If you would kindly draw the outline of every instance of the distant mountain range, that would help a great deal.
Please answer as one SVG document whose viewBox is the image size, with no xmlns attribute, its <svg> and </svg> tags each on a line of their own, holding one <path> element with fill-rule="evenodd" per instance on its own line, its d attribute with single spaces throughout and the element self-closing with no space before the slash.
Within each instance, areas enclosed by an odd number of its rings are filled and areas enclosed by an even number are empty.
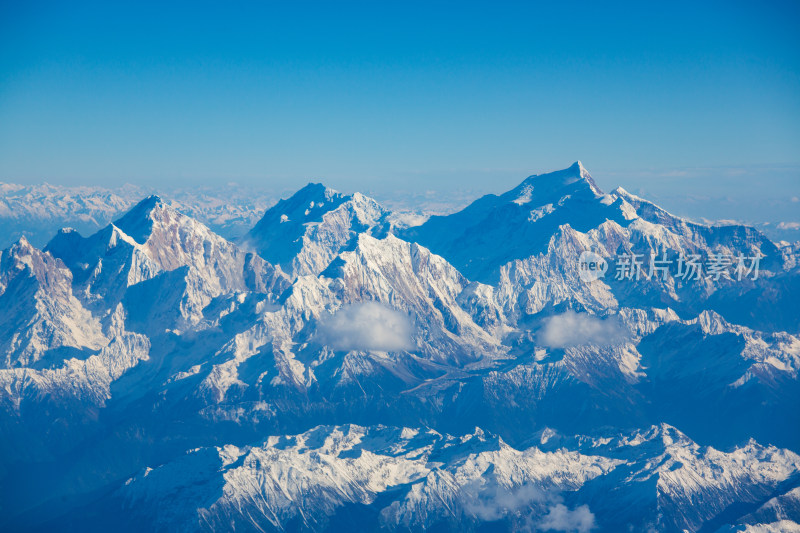
<svg viewBox="0 0 800 533">
<path fill-rule="evenodd" d="M 39 228 L 81 212 L 90 226 L 113 216 L 115 221 L 92 232 L 63 229 L 39 248 L 23 236 L 0 253 L 0 530 L 16 531 L 800 531 L 800 244 L 775 243 L 751 226 L 707 226 L 684 220 L 622 189 L 603 193 L 579 162 L 561 171 L 529 177 L 506 194 L 484 196 L 457 213 L 409 221 L 361 194 L 344 195 L 315 183 L 266 208 L 252 198 L 246 209 L 204 198 L 176 202 L 151 195 L 136 203 L 112 193 L 61 198 L 57 189 L 20 191 L 0 217 Z M 607 269 L 587 280 L 584 257 Z M 681 272 L 688 258 L 701 269 L 696 276 Z"/>
<path fill-rule="evenodd" d="M 265 210 L 275 204 L 281 197 L 281 192 L 268 187 L 244 186 L 233 183 L 221 186 L 153 188 L 127 184 L 120 187 L 33 185 L 23 185 L 0 182 L 0 248 L 8 247 L 23 236 L 36 246 L 43 247 L 60 228 L 71 227 L 84 234 L 94 233 L 122 215 L 144 197 L 158 193 L 168 205 L 198 220 L 223 237 L 236 240 L 249 231 L 262 217 Z M 412 193 L 407 190 L 383 194 L 381 201 L 391 212 L 390 216 L 393 223 L 400 226 L 419 225 L 430 216 L 456 212 L 468 204 L 475 195 L 467 189 L 447 192 L 423 191 Z M 800 240 L 798 222 L 760 223 L 755 227 L 776 242 L 783 240 L 791 242 Z M 715 221 L 700 217 L 700 222 L 706 225 L 730 225 L 741 223 L 728 220 Z"/>
<path fill-rule="evenodd" d="M 7 247 L 23 236 L 38 246 L 44 246 L 60 228 L 71 227 L 85 234 L 94 233 L 122 215 L 143 198 L 156 192 L 153 188 L 128 185 L 112 188 L 82 186 L 78 187 L 56 186 L 47 184 L 28 186 L 0 183 L 0 247 Z M 173 188 L 164 191 L 167 204 L 202 222 L 219 234 L 227 238 L 238 238 L 249 230 L 260 218 L 266 208 L 275 203 L 276 197 L 270 192 L 231 184 L 223 187 Z"/>
</svg>

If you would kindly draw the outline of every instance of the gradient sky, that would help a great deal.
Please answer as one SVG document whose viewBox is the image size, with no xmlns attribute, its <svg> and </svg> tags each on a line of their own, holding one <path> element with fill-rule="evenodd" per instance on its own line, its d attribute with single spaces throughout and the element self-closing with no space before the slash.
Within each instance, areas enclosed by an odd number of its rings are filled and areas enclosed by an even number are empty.
<svg viewBox="0 0 800 533">
<path fill-rule="evenodd" d="M 800 2 L 559 2 L 539 3 L 291 2 L 16 2 L 0 0 L 0 181 L 21 183 L 186 185 L 234 182 L 288 188 L 318 179 L 341 190 L 361 190 L 386 195 L 396 191 L 464 189 L 501 192 L 530 174 L 565 167 L 580 158 L 605 189 L 618 185 L 655 196 L 761 198 L 785 217 L 800 211 L 800 154 Z"/>
</svg>

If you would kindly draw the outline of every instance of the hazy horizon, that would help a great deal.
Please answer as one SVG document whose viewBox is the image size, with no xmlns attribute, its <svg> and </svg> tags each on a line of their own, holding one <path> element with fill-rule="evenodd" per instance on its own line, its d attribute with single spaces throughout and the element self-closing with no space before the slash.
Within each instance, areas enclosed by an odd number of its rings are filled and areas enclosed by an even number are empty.
<svg viewBox="0 0 800 533">
<path fill-rule="evenodd" d="M 776 226 L 782 223 L 788 231 L 780 234 L 780 238 L 800 239 L 797 224 L 800 220 L 800 181 L 796 177 L 800 172 L 800 166 L 750 168 L 734 167 L 673 169 L 665 171 L 616 172 L 598 173 L 583 161 L 602 191 L 609 192 L 618 186 L 657 204 L 677 215 L 704 222 L 735 222 L 760 226 L 765 224 Z M 71 181 L 61 184 L 46 180 L 30 183 L 6 181 L 0 182 L 24 186 L 49 185 L 72 187 L 99 187 L 118 190 L 130 185 L 151 192 L 169 195 L 171 191 L 196 189 L 198 193 L 231 189 L 255 192 L 274 201 L 288 197 L 309 182 L 318 182 L 344 193 L 360 192 L 373 197 L 390 208 L 439 214 L 454 212 L 486 194 L 500 194 L 516 186 L 528 176 L 559 169 L 532 169 L 528 172 L 511 170 L 462 173 L 472 179 L 462 182 L 439 180 L 426 180 L 425 176 L 417 175 L 394 182 L 383 181 L 373 184 L 368 180 L 329 179 L 314 177 L 288 184 L 274 183 L 267 179 L 242 184 L 231 180 L 193 184 L 163 182 L 159 184 L 146 180 L 116 184 Z M 769 173 L 771 183 L 779 192 L 759 186 L 762 173 Z M 566 162 L 560 169 L 569 166 Z M 477 179 L 482 174 L 486 179 Z"/>
<path fill-rule="evenodd" d="M 800 221 L 800 127 L 800 53 L 795 28 L 800 12 L 797 3 L 718 2 L 661 6 L 630 3 L 545 6 L 526 3 L 460 3 L 457 9 L 443 4 L 249 5 L 227 8 L 201 3 L 84 3 L 65 5 L 43 2 L 0 6 L 0 182 L 28 184 L 170 187 L 219 186 L 233 182 L 283 195 L 313 180 L 345 192 L 360 191 L 385 200 L 437 195 L 451 204 L 512 188 L 528 175 L 564 168 L 580 158 L 606 192 L 619 185 L 687 217 L 792 224 Z"/>
</svg>

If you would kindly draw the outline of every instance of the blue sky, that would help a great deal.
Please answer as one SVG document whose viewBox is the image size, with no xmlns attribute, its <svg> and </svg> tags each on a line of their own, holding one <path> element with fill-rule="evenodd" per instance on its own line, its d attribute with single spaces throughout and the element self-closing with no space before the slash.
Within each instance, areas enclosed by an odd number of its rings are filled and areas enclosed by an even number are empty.
<svg viewBox="0 0 800 533">
<path fill-rule="evenodd" d="M 775 203 L 769 211 L 743 213 L 744 218 L 790 216 L 800 208 L 792 199 L 800 194 L 800 2 L 530 2 L 454 3 L 173 2 L 167 6 L 152 2 L 0 2 L 0 182 L 116 185 L 128 182 L 148 185 L 237 182 L 286 189 L 317 179 L 343 190 L 363 190 L 385 195 L 397 190 L 445 190 L 503 191 L 532 173 L 561 168 L 580 158 L 605 189 L 617 185 L 667 199 L 669 195 L 734 199 L 737 207 L 710 215 L 734 218 L 749 197 Z"/>
</svg>

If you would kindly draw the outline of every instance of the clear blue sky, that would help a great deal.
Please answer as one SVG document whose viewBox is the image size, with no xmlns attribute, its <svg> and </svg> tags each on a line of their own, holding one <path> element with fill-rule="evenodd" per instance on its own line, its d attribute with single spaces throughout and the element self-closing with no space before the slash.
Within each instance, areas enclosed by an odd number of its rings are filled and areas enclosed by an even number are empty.
<svg viewBox="0 0 800 533">
<path fill-rule="evenodd" d="M 723 186 L 724 172 L 751 172 L 752 179 L 737 181 L 778 197 L 800 193 L 800 2 L 551 2 L 545 3 L 285 2 L 18 2 L 0 0 L 0 182 L 87 184 L 223 182 L 266 183 L 282 188 L 318 179 L 342 189 L 389 191 L 398 185 L 443 190 L 450 186 L 503 190 L 533 172 L 562 168 L 580 158 L 604 186 L 661 185 L 672 176 L 706 175 L 705 187 Z M 783 169 L 780 179 L 770 179 L 772 167 Z"/>
</svg>

